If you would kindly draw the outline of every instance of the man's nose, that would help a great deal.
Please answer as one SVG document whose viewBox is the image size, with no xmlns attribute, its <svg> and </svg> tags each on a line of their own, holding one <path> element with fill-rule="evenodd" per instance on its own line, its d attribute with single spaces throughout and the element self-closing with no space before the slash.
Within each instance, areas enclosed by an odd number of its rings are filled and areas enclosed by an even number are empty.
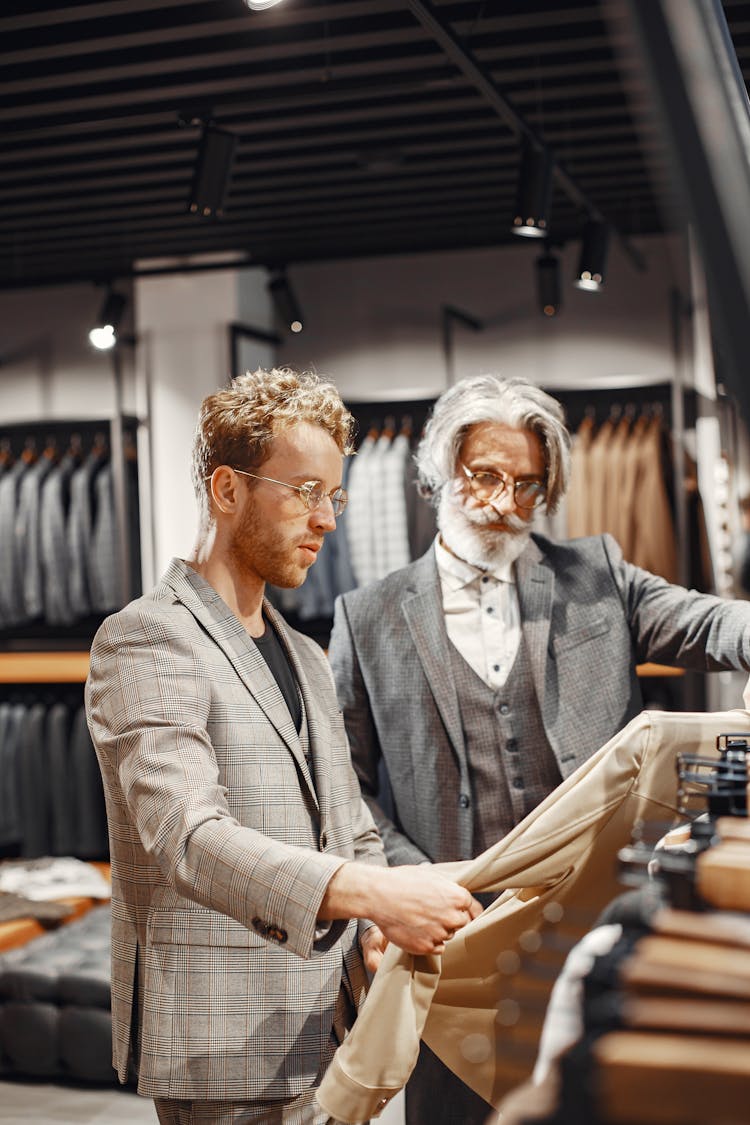
<svg viewBox="0 0 750 1125">
<path fill-rule="evenodd" d="M 499 494 L 489 501 L 489 505 L 500 515 L 510 514 L 516 512 L 518 508 L 515 497 L 515 489 L 512 487 L 505 489 Z"/>
<path fill-rule="evenodd" d="M 326 496 L 311 512 L 311 525 L 325 533 L 335 530 L 336 526 L 336 518 L 333 507 L 333 503 L 330 497 Z"/>
</svg>

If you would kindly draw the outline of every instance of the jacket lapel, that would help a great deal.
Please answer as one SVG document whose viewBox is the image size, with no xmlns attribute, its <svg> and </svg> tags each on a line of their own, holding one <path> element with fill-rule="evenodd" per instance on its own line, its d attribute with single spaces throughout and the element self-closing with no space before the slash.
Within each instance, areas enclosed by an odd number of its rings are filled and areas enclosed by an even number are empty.
<svg viewBox="0 0 750 1125">
<path fill-rule="evenodd" d="M 277 683 L 263 658 L 242 625 L 213 587 L 181 560 L 173 559 L 162 581 L 171 588 L 181 603 L 188 609 L 226 655 L 245 686 L 293 755 L 313 799 L 317 803 L 314 787 L 295 726 Z M 283 628 L 278 628 L 288 653 L 291 648 Z M 277 626 L 281 618 L 272 611 L 269 615 Z M 299 673 L 299 662 L 293 657 L 295 672 Z"/>
<path fill-rule="evenodd" d="M 548 646 L 554 588 L 554 575 L 551 567 L 546 564 L 543 555 L 533 537 L 516 563 L 516 581 L 522 627 L 541 713 L 544 718 L 545 690 Z"/>
<path fill-rule="evenodd" d="M 439 579 L 433 547 L 414 565 L 413 578 L 406 589 L 402 604 L 402 611 L 437 707 L 455 752 L 462 766 L 466 763 L 465 748 L 459 706 L 451 668 L 451 659 L 447 634 L 445 628 Z"/>
</svg>

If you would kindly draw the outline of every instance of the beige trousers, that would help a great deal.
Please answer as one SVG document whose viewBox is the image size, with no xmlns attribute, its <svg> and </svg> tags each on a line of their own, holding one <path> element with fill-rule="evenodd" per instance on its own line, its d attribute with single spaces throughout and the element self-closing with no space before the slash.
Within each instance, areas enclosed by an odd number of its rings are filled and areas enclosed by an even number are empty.
<svg viewBox="0 0 750 1125">
<path fill-rule="evenodd" d="M 405 1083 L 415 1064 L 421 1038 L 461 1079 L 494 1106 L 531 1072 L 546 1001 L 555 976 L 544 972 L 544 952 L 556 942 L 568 949 L 592 924 L 601 909 L 622 889 L 617 880 L 616 857 L 639 824 L 653 823 L 659 829 L 677 822 L 676 758 L 680 752 L 713 756 L 718 733 L 750 732 L 750 712 L 741 710 L 711 714 L 644 711 L 606 744 L 505 837 L 473 861 L 438 866 L 474 892 L 494 892 L 500 897 L 448 943 L 444 954 L 416 957 L 389 947 L 353 1029 L 337 1051 L 317 1093 L 319 1104 L 333 1117 L 353 1124 L 377 1115 Z M 536 958 L 539 988 L 520 1002 L 515 974 L 530 952 Z"/>
</svg>

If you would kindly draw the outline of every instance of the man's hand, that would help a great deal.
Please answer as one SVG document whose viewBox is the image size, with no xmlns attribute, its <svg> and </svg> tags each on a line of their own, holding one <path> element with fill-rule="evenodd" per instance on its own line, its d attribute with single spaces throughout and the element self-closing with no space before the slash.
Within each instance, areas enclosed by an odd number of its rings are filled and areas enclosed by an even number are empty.
<svg viewBox="0 0 750 1125">
<path fill-rule="evenodd" d="M 383 933 L 377 925 L 372 925 L 360 935 L 360 944 L 366 969 L 370 974 L 374 975 L 379 967 L 388 943 Z"/>
<path fill-rule="evenodd" d="M 318 914 L 321 920 L 356 917 L 371 919 L 380 929 L 386 940 L 413 954 L 439 953 L 444 950 L 446 941 L 457 931 L 482 912 L 482 907 L 467 890 L 428 866 L 407 865 L 390 868 L 384 868 L 358 863 L 346 863 L 337 870 L 329 884 Z"/>
</svg>

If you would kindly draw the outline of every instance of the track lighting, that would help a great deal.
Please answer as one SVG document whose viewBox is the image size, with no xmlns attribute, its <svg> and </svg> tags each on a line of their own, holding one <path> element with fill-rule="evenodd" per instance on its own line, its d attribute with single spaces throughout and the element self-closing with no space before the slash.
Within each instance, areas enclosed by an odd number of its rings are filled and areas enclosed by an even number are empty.
<svg viewBox="0 0 750 1125">
<path fill-rule="evenodd" d="M 89 331 L 89 340 L 94 347 L 100 350 L 110 350 L 117 342 L 119 328 L 128 299 L 122 294 L 113 290 L 109 290 L 101 309 L 96 325 Z"/>
<path fill-rule="evenodd" d="M 546 252 L 536 260 L 536 284 L 539 309 L 547 317 L 555 317 L 559 312 L 562 304 L 560 276 L 560 263 L 559 258 Z"/>
<path fill-rule="evenodd" d="M 189 211 L 205 217 L 219 215 L 223 212 L 231 175 L 237 141 L 236 135 L 210 124 L 203 124 L 192 184 L 189 202 Z"/>
<path fill-rule="evenodd" d="M 272 272 L 268 284 L 268 288 L 278 316 L 285 327 L 295 333 L 301 332 L 303 328 L 303 319 L 300 307 L 284 269 L 277 269 Z"/>
<path fill-rule="evenodd" d="M 248 8 L 255 11 L 261 11 L 273 7 L 282 1 L 280 0 L 245 0 L 245 3 Z"/>
<path fill-rule="evenodd" d="M 522 150 L 516 204 L 512 227 L 512 233 L 525 237 L 542 238 L 547 237 L 554 162 L 549 150 L 537 147 L 529 141 L 525 139 Z"/>
<path fill-rule="evenodd" d="M 603 287 L 609 239 L 609 227 L 603 222 L 596 220 L 590 220 L 584 225 L 579 263 L 574 283 L 578 288 L 590 291 L 597 291 Z"/>
</svg>

